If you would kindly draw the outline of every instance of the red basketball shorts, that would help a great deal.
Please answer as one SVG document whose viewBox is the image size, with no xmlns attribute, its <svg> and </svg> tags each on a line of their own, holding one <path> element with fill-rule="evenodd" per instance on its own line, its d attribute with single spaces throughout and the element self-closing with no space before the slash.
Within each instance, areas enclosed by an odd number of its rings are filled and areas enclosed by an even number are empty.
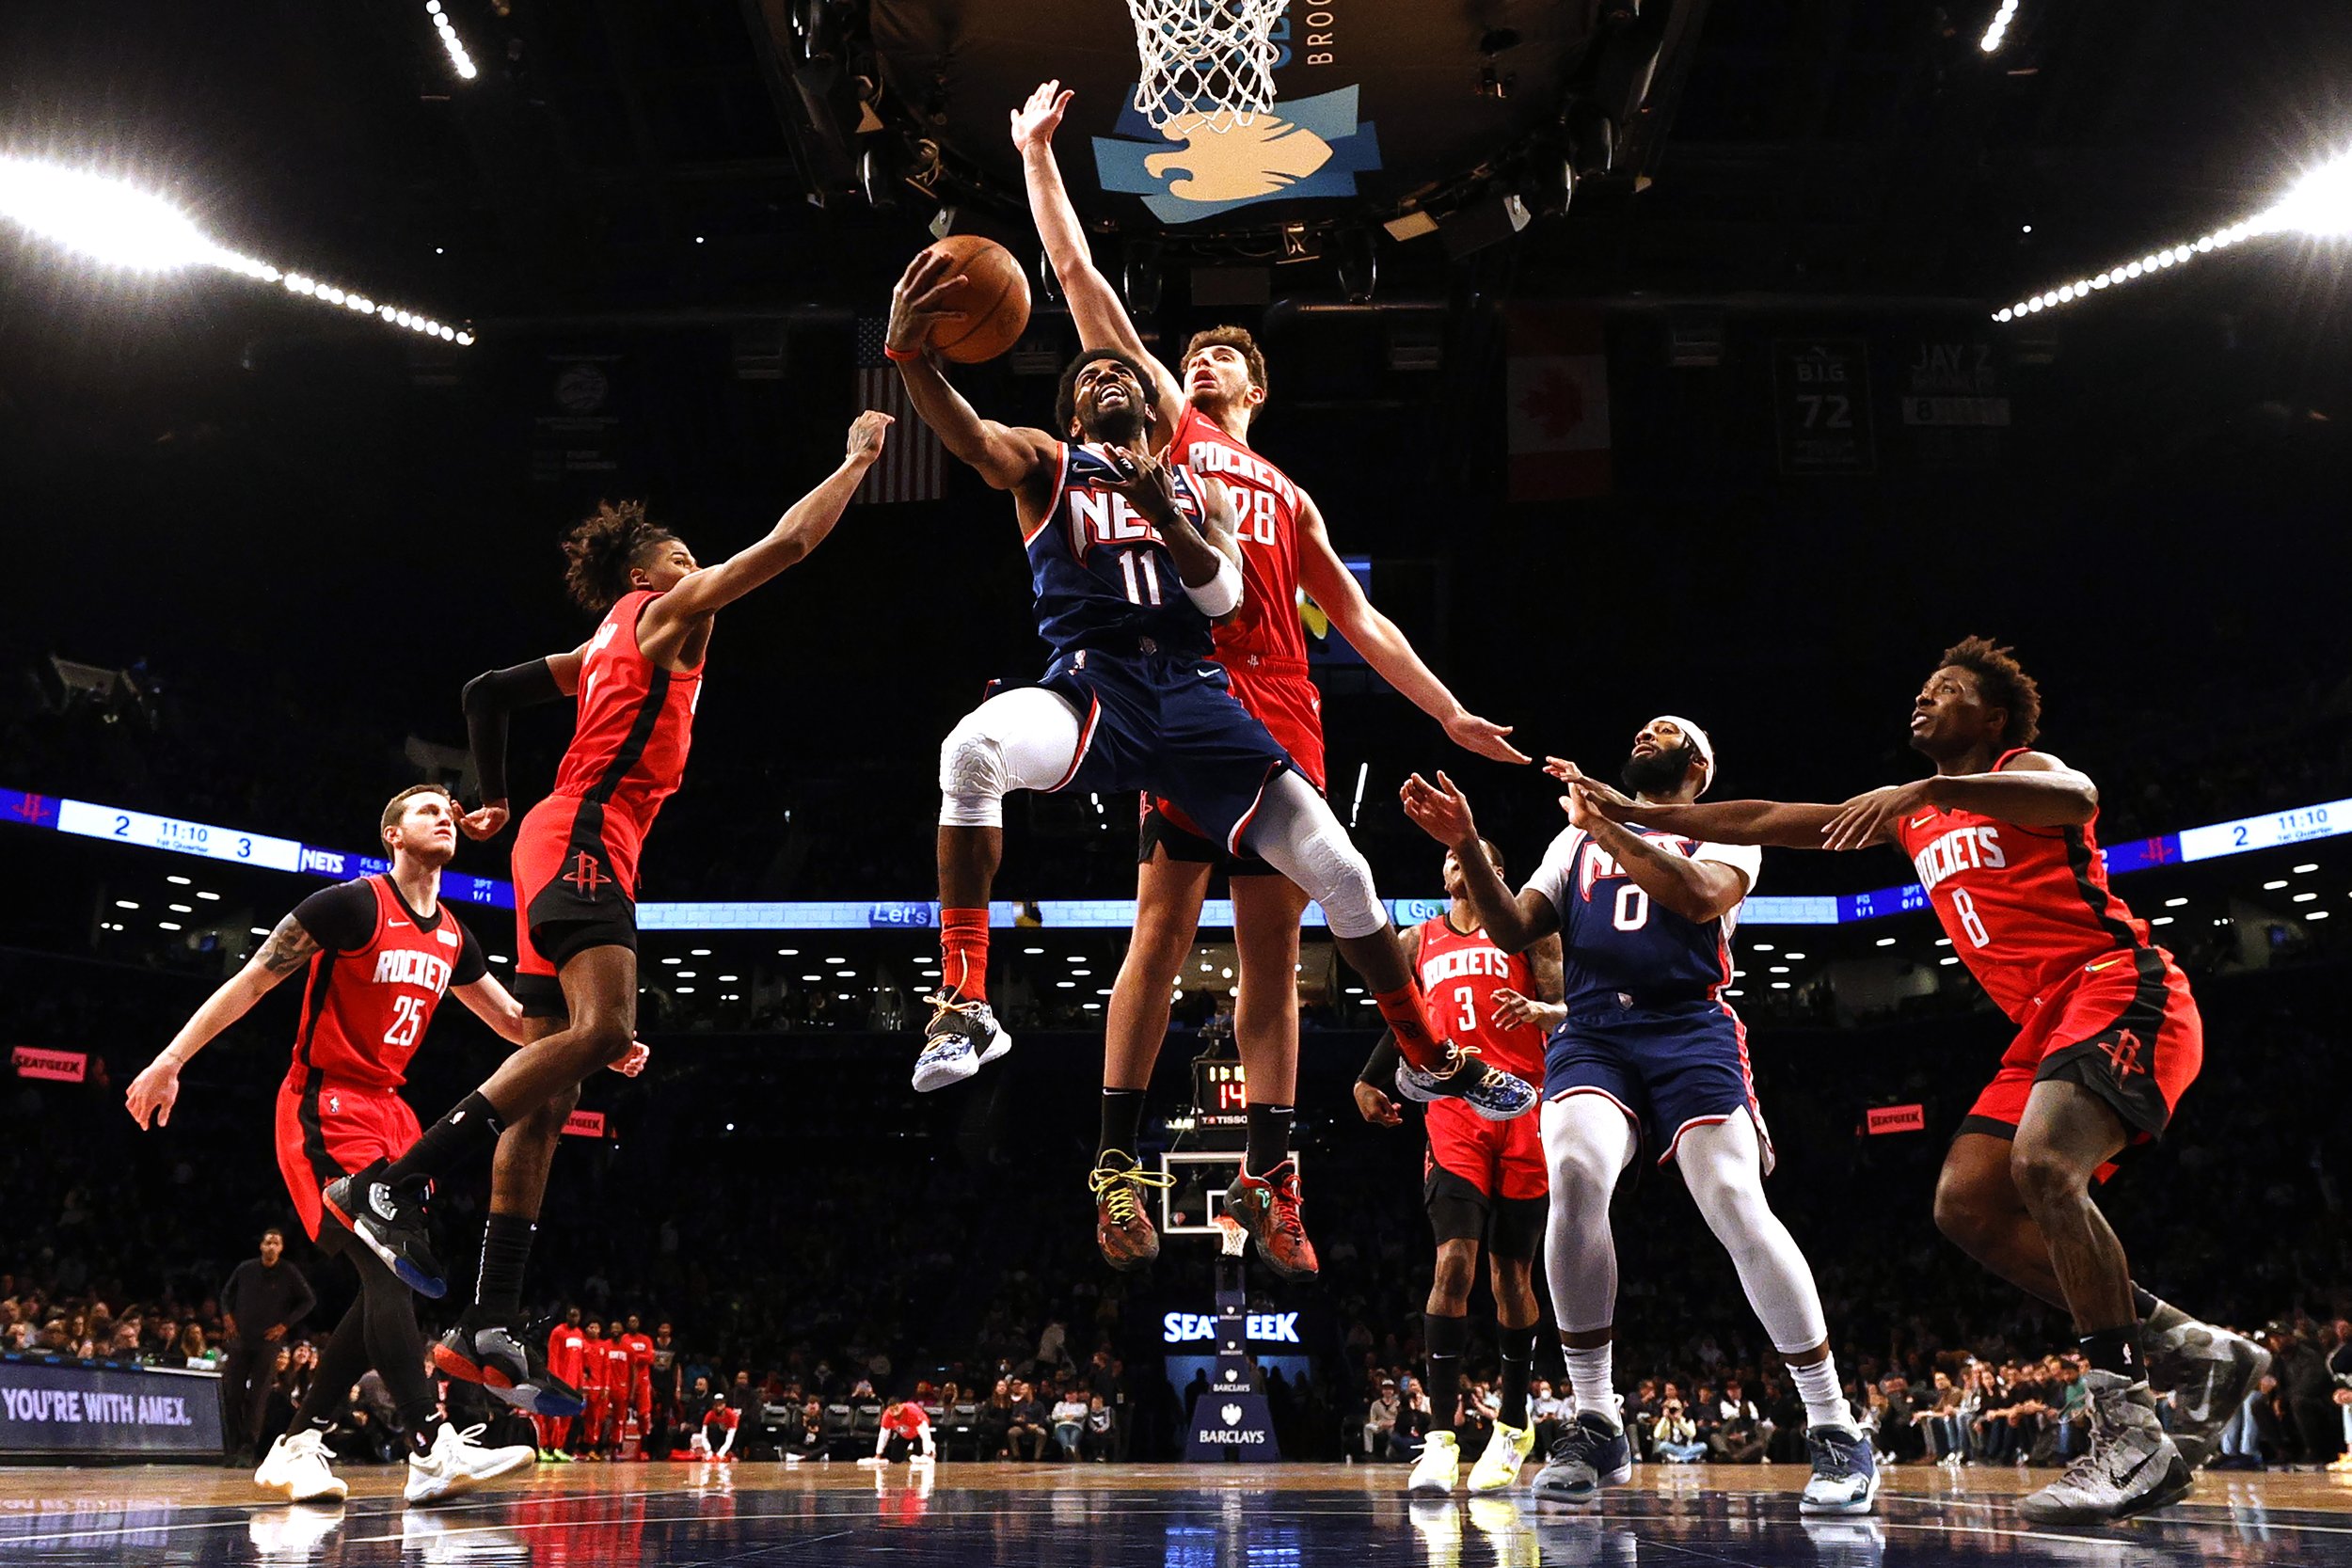
<svg viewBox="0 0 2352 1568">
<path fill-rule="evenodd" d="M 1457 1102 L 1440 1101 L 1430 1104 L 1426 1118 L 1429 1170 L 1444 1170 L 1469 1183 L 1488 1200 L 1543 1199 L 1548 1196 L 1548 1171 L 1536 1117 L 1531 1114 L 1502 1122 L 1486 1120 Z"/>
<path fill-rule="evenodd" d="M 2132 1132 L 2132 1142 L 2147 1142 L 2164 1132 L 2181 1095 L 2197 1077 L 2202 1059 L 2202 1022 L 2185 976 L 2161 948 L 2143 948 L 2094 960 L 2036 1004 L 2002 1059 L 1999 1069 L 1962 1122 L 1961 1131 L 2012 1136 L 2035 1083 L 2058 1078 L 2079 1084 L 2108 1102 Z"/>
<path fill-rule="evenodd" d="M 313 1074 L 297 1065 L 280 1085 L 274 1111 L 277 1154 L 283 1180 L 307 1234 L 315 1242 L 320 1232 L 323 1187 L 341 1177 L 356 1173 L 376 1160 L 397 1158 L 420 1137 L 420 1123 L 407 1103 L 392 1091 L 370 1087 L 355 1087 Z"/>
<path fill-rule="evenodd" d="M 582 950 L 607 944 L 637 949 L 635 901 L 641 835 L 633 820 L 596 800 L 559 795 L 543 800 L 527 813 L 518 827 L 513 855 L 517 940 L 515 992 L 528 1016 L 561 1019 L 566 1013 L 556 976 L 560 967 Z"/>
</svg>

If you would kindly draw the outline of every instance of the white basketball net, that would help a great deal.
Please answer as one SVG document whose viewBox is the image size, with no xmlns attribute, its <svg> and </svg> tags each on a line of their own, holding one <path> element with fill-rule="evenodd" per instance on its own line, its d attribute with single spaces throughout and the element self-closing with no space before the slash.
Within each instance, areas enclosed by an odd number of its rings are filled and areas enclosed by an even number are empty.
<svg viewBox="0 0 2352 1568">
<path fill-rule="evenodd" d="M 1275 98 L 1272 71 L 1279 53 L 1270 34 L 1290 0 L 1127 0 L 1136 33 L 1140 72 L 1134 106 L 1158 130 L 1179 120 L 1186 131 L 1202 129 L 1220 134 L 1270 109 Z"/>
<path fill-rule="evenodd" d="M 1220 1230 L 1220 1243 L 1222 1255 L 1232 1257 L 1243 1257 L 1247 1242 L 1247 1231 L 1240 1222 L 1229 1215 L 1219 1214 L 1215 1222 Z"/>
</svg>

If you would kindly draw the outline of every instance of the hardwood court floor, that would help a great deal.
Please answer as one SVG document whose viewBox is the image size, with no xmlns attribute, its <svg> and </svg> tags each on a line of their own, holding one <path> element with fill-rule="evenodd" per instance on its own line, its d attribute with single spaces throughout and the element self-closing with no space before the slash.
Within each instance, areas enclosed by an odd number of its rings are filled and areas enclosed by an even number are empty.
<svg viewBox="0 0 2352 1568">
<path fill-rule="evenodd" d="M 1157 1568 L 1615 1568 L 1814 1565 L 1831 1568 L 1993 1563 L 2019 1565 L 2265 1564 L 2352 1568 L 2352 1479 L 2312 1474 L 2205 1475 L 2186 1503 L 2116 1528 L 2033 1529 L 2015 1517 L 2010 1499 L 2047 1473 L 1893 1469 L 1873 1518 L 1802 1520 L 1794 1497 L 1804 1473 L 1796 1467 L 1645 1467 L 1590 1512 L 1538 1511 L 1524 1494 L 1406 1504 L 1402 1466 L 1163 1466 L 948 1465 L 926 1481 L 900 1465 L 881 1472 L 842 1465 L 582 1465 L 540 1466 L 435 1509 L 404 1509 L 398 1469 L 345 1469 L 353 1498 L 335 1510 L 296 1509 L 258 1499 L 240 1472 L 181 1466 L 0 1469 L 0 1565 L 177 1564 L 406 1568 L 464 1564 L 697 1564 L 1153 1565 Z"/>
</svg>

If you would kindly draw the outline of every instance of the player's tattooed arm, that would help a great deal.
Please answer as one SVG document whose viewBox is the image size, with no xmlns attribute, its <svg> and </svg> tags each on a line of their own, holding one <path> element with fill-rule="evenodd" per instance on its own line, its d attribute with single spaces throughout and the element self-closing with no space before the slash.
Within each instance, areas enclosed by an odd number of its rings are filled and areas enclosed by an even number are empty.
<svg viewBox="0 0 2352 1568">
<path fill-rule="evenodd" d="M 1489 1022 L 1497 1028 L 1506 1028 L 1532 1025 L 1549 1032 L 1565 1021 L 1563 943 L 1557 932 L 1528 949 L 1534 996 L 1526 995 L 1508 988 L 1499 988 L 1494 994 L 1495 1006 Z"/>
<path fill-rule="evenodd" d="M 1465 880 L 1465 896 L 1492 942 L 1506 952 L 1518 953 L 1559 929 L 1558 912 L 1542 891 L 1530 886 L 1514 896 L 1484 851 L 1468 799 L 1442 769 L 1433 784 L 1416 772 L 1401 786 L 1400 800 L 1409 819 L 1454 852 Z"/>
<path fill-rule="evenodd" d="M 1571 784 L 1564 803 L 1572 824 L 1584 830 L 1657 904 L 1699 925 L 1720 918 L 1746 896 L 1748 878 L 1739 870 L 1715 861 L 1696 860 L 1668 849 L 1608 818 L 1597 809 L 1583 784 Z"/>
<path fill-rule="evenodd" d="M 141 1128 L 167 1125 L 179 1090 L 179 1075 L 184 1063 L 244 1015 L 265 994 L 291 974 L 308 964 L 320 948 L 315 939 L 292 913 L 284 917 L 252 958 L 203 1003 L 165 1047 L 132 1082 L 125 1094 L 126 1110 Z"/>
</svg>

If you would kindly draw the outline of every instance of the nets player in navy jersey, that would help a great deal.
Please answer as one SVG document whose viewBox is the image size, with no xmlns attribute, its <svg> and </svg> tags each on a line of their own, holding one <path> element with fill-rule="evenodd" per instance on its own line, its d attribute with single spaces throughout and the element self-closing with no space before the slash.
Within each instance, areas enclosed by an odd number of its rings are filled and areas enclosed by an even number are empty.
<svg viewBox="0 0 2352 1568">
<path fill-rule="evenodd" d="M 1497 946 L 1517 952 L 1557 931 L 1562 938 L 1565 1016 L 1548 1041 L 1541 1129 L 1551 1192 L 1546 1261 L 1577 1413 L 1534 1483 L 1539 1497 L 1579 1501 L 1630 1477 L 1630 1452 L 1612 1385 L 1616 1260 L 1608 1211 L 1617 1183 L 1645 1140 L 1659 1164 L 1675 1162 L 1709 1228 L 1730 1254 L 1749 1302 L 1788 1365 L 1806 1405 L 1813 1468 L 1800 1505 L 1804 1513 L 1867 1513 L 1880 1485 L 1872 1452 L 1841 1392 L 1811 1268 L 1762 1193 L 1772 1155 L 1748 1070 L 1744 1028 L 1722 993 L 1732 978 L 1731 933 L 1760 863 L 1760 852 L 1618 824 L 1602 816 L 1579 781 L 1562 802 L 1571 820 L 1516 898 L 1482 852 L 1469 800 L 1440 773 L 1436 785 L 1414 774 L 1402 791 L 1407 816 L 1454 851 L 1464 872 L 1465 896 Z M 1708 737 L 1689 721 L 1661 715 L 1640 731 L 1622 777 L 1642 801 L 1689 803 L 1710 783 L 1716 764 Z M 1565 779 L 1573 766 L 1551 758 L 1547 769 Z"/>
<path fill-rule="evenodd" d="M 1055 434 L 982 420 L 946 380 L 926 344 L 951 281 L 947 257 L 919 255 L 895 289 L 886 352 L 898 363 L 914 406 L 949 451 L 1000 489 L 1011 490 L 1032 575 L 1037 623 L 1054 656 L 1041 681 L 993 695 L 957 725 L 942 748 L 941 882 L 944 981 L 913 1080 L 919 1091 L 967 1079 L 1011 1043 L 985 1000 L 988 898 L 1002 847 L 1002 797 L 1014 789 L 1153 790 L 1231 850 L 1256 852 L 1322 904 L 1338 946 L 1367 981 L 1406 1059 L 1407 1090 L 1423 1099 L 1459 1096 L 1495 1120 L 1524 1114 L 1534 1105 L 1533 1087 L 1461 1052 L 1430 1028 L 1417 979 L 1402 956 L 1364 861 L 1322 797 L 1295 772 L 1286 752 L 1232 694 L 1226 671 L 1212 660 L 1212 622 L 1238 605 L 1243 580 L 1221 489 L 1197 484 L 1187 471 L 1134 450 L 1146 435 L 1150 377 L 1118 350 L 1083 350 L 1062 376 Z M 1246 1174 L 1234 1185 L 1235 1209 L 1271 1214 L 1269 1185 Z"/>
</svg>

